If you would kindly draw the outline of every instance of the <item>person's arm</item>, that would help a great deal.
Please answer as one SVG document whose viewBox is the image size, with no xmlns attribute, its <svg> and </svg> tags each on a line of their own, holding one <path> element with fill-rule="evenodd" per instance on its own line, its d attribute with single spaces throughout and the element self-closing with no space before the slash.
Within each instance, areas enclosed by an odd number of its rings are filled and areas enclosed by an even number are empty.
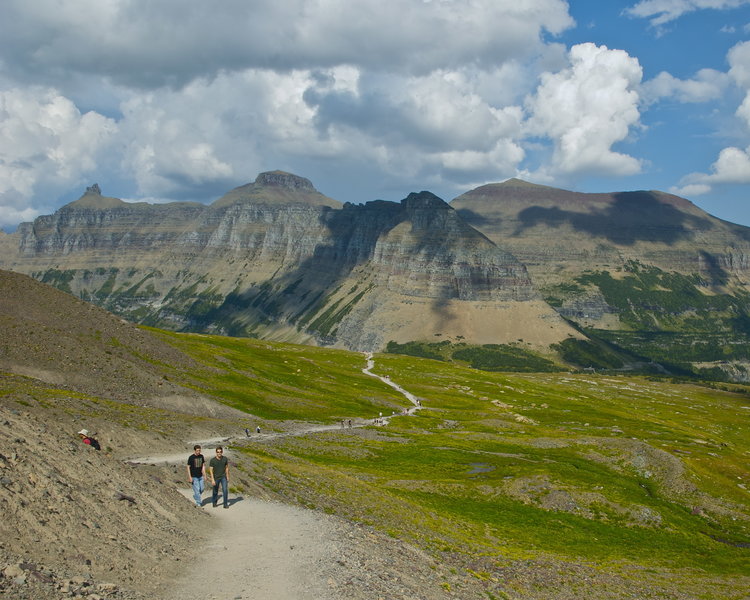
<svg viewBox="0 0 750 600">
<path fill-rule="evenodd" d="M 225 476 L 227 480 L 228 483 L 229 481 L 229 474 L 230 470 L 229 467 L 230 466 L 228 461 L 227 461 L 225 473 Z"/>
<path fill-rule="evenodd" d="M 189 483 L 192 483 L 192 477 L 190 468 L 190 464 L 188 461 L 187 468 L 188 479 Z"/>
<path fill-rule="evenodd" d="M 214 484 L 213 468 L 209 462 L 209 465 L 208 470 L 211 483 Z"/>
<path fill-rule="evenodd" d="M 205 460 L 203 460 L 201 466 L 201 474 L 204 479 L 206 475 Z"/>
</svg>

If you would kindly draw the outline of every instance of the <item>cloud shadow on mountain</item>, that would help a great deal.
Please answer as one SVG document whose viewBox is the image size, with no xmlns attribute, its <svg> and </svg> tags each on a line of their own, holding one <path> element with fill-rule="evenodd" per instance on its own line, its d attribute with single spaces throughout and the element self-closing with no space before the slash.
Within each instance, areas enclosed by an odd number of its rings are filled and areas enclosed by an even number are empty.
<svg viewBox="0 0 750 600">
<path fill-rule="evenodd" d="M 591 235 L 605 237 L 611 242 L 624 245 L 631 245 L 637 242 L 654 242 L 671 244 L 690 237 L 696 229 L 711 229 L 712 223 L 707 219 L 690 215 L 669 204 L 658 201 L 651 192 L 624 192 L 613 194 L 614 201 L 606 210 L 596 213 L 586 213 L 536 206 L 525 209 L 519 213 L 520 226 L 513 235 L 520 235 L 522 231 L 540 224 L 556 228 L 568 222 L 575 230 Z"/>
<path fill-rule="evenodd" d="M 488 230 L 499 229 L 502 223 L 502 219 L 498 217 L 489 217 L 468 208 L 461 208 L 456 210 L 456 213 L 465 221 L 472 226 L 480 230 Z"/>
<path fill-rule="evenodd" d="M 455 319 L 451 305 L 452 299 L 476 299 L 465 297 L 468 289 L 479 297 L 491 297 L 495 288 L 493 277 L 509 277 L 501 267 L 498 274 L 485 268 L 482 261 L 476 269 L 464 264 L 458 274 L 446 266 L 463 247 L 470 263 L 478 247 L 491 254 L 502 252 L 485 236 L 467 224 L 444 202 L 428 193 L 413 194 L 402 202 L 375 201 L 360 205 L 345 204 L 342 209 L 324 210 L 317 215 L 317 227 L 308 228 L 313 237 L 278 240 L 284 243 L 314 244 L 309 255 L 289 269 L 281 265 L 270 278 L 228 295 L 221 304 L 200 318 L 191 328 L 210 326 L 216 322 L 235 335 L 281 322 L 314 335 L 322 344 L 334 343 L 337 326 L 369 292 L 373 284 L 372 268 L 357 271 L 374 260 L 383 262 L 395 270 L 398 289 L 395 293 L 422 299 L 425 285 L 429 287 L 429 309 L 440 322 L 447 323 Z M 404 223 L 409 223 L 409 230 L 389 239 L 390 231 Z M 435 277 L 434 268 L 447 270 L 442 277 Z M 380 243 L 383 256 L 375 257 Z M 379 285 L 386 285 L 381 276 Z M 430 266 L 424 272 L 421 265 Z M 356 271 L 356 280 L 350 277 Z"/>
</svg>

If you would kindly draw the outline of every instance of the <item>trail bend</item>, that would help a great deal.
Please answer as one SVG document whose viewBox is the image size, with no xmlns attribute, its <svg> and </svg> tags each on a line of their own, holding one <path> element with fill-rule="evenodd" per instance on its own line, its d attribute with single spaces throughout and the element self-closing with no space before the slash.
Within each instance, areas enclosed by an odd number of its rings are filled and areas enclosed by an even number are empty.
<svg viewBox="0 0 750 600">
<path fill-rule="evenodd" d="M 164 599 L 179 600 L 188 597 L 199 600 L 243 599 L 248 600 L 340 600 L 351 599 L 353 590 L 340 587 L 342 566 L 351 552 L 352 539 L 360 535 L 355 526 L 315 511 L 275 502 L 266 501 L 230 493 L 229 508 L 212 507 L 209 485 L 203 496 L 203 506 L 194 510 L 209 512 L 212 518 L 211 531 L 194 567 L 187 567 L 182 577 L 164 592 Z M 211 446 L 223 445 L 231 464 L 232 455 L 231 442 L 248 439 L 245 435 L 190 441 L 181 453 L 135 458 L 126 461 L 133 464 L 165 464 L 184 465 L 194 444 L 201 444 L 208 459 Z M 291 431 L 253 434 L 249 439 L 260 442 L 282 437 L 297 436 L 341 429 L 342 423 L 330 425 L 303 424 Z M 414 405 L 404 413 L 411 414 L 422 407 L 419 399 L 388 378 L 373 373 L 374 359 L 370 352 L 363 373 L 377 378 L 403 395 Z M 352 421 L 352 427 L 362 427 L 373 424 L 371 418 L 359 418 Z M 192 503 L 192 491 L 184 488 L 181 493 Z M 394 415 L 379 418 L 379 425 L 386 425 Z"/>
</svg>

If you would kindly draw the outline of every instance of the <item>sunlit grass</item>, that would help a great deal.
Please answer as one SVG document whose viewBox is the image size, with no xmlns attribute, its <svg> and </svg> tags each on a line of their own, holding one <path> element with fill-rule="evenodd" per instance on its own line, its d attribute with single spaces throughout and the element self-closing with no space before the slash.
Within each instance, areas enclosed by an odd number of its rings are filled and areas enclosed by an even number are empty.
<svg viewBox="0 0 750 600">
<path fill-rule="evenodd" d="M 188 381 L 194 387 L 219 398 L 227 404 L 266 419 L 290 419 L 310 421 L 331 421 L 344 418 L 377 416 L 380 412 L 399 411 L 408 404 L 404 397 L 372 377 L 361 373 L 366 361 L 363 355 L 339 350 L 323 349 L 254 340 L 211 336 L 158 332 L 179 348 L 194 357 L 205 367 L 191 373 Z"/>
<path fill-rule="evenodd" d="M 550 556 L 603 564 L 630 562 L 655 568 L 691 569 L 698 573 L 739 575 L 750 572 L 749 551 L 740 545 L 750 543 L 750 434 L 749 398 L 692 384 L 674 384 L 641 378 L 554 373 L 520 374 L 482 372 L 438 361 L 394 355 L 377 355 L 375 370 L 422 399 L 423 409 L 412 416 L 395 416 L 387 426 L 284 438 L 246 448 L 260 482 L 298 502 L 360 521 L 438 552 L 454 552 L 500 559 Z M 343 351 L 207 336 L 163 334 L 206 367 L 190 375 L 191 384 L 235 407 L 266 418 L 335 423 L 338 419 L 396 413 L 409 404 L 402 396 L 378 380 L 363 374 L 364 356 Z"/>
</svg>

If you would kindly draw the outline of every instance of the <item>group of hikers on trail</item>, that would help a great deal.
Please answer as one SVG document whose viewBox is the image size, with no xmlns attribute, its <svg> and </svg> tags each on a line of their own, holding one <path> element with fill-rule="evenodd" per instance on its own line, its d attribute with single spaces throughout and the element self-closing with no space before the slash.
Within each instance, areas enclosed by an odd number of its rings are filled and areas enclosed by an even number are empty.
<svg viewBox="0 0 750 600">
<path fill-rule="evenodd" d="M 219 488 L 221 486 L 223 499 L 223 507 L 228 508 L 229 461 L 223 453 L 223 446 L 218 446 L 215 450 L 215 456 L 211 458 L 206 469 L 205 459 L 201 452 L 201 446 L 196 444 L 194 448 L 194 453 L 189 456 L 187 460 L 188 481 L 192 486 L 196 506 L 202 507 L 202 494 L 205 488 L 204 483 L 207 471 L 212 487 L 212 506 L 217 507 Z"/>
</svg>

